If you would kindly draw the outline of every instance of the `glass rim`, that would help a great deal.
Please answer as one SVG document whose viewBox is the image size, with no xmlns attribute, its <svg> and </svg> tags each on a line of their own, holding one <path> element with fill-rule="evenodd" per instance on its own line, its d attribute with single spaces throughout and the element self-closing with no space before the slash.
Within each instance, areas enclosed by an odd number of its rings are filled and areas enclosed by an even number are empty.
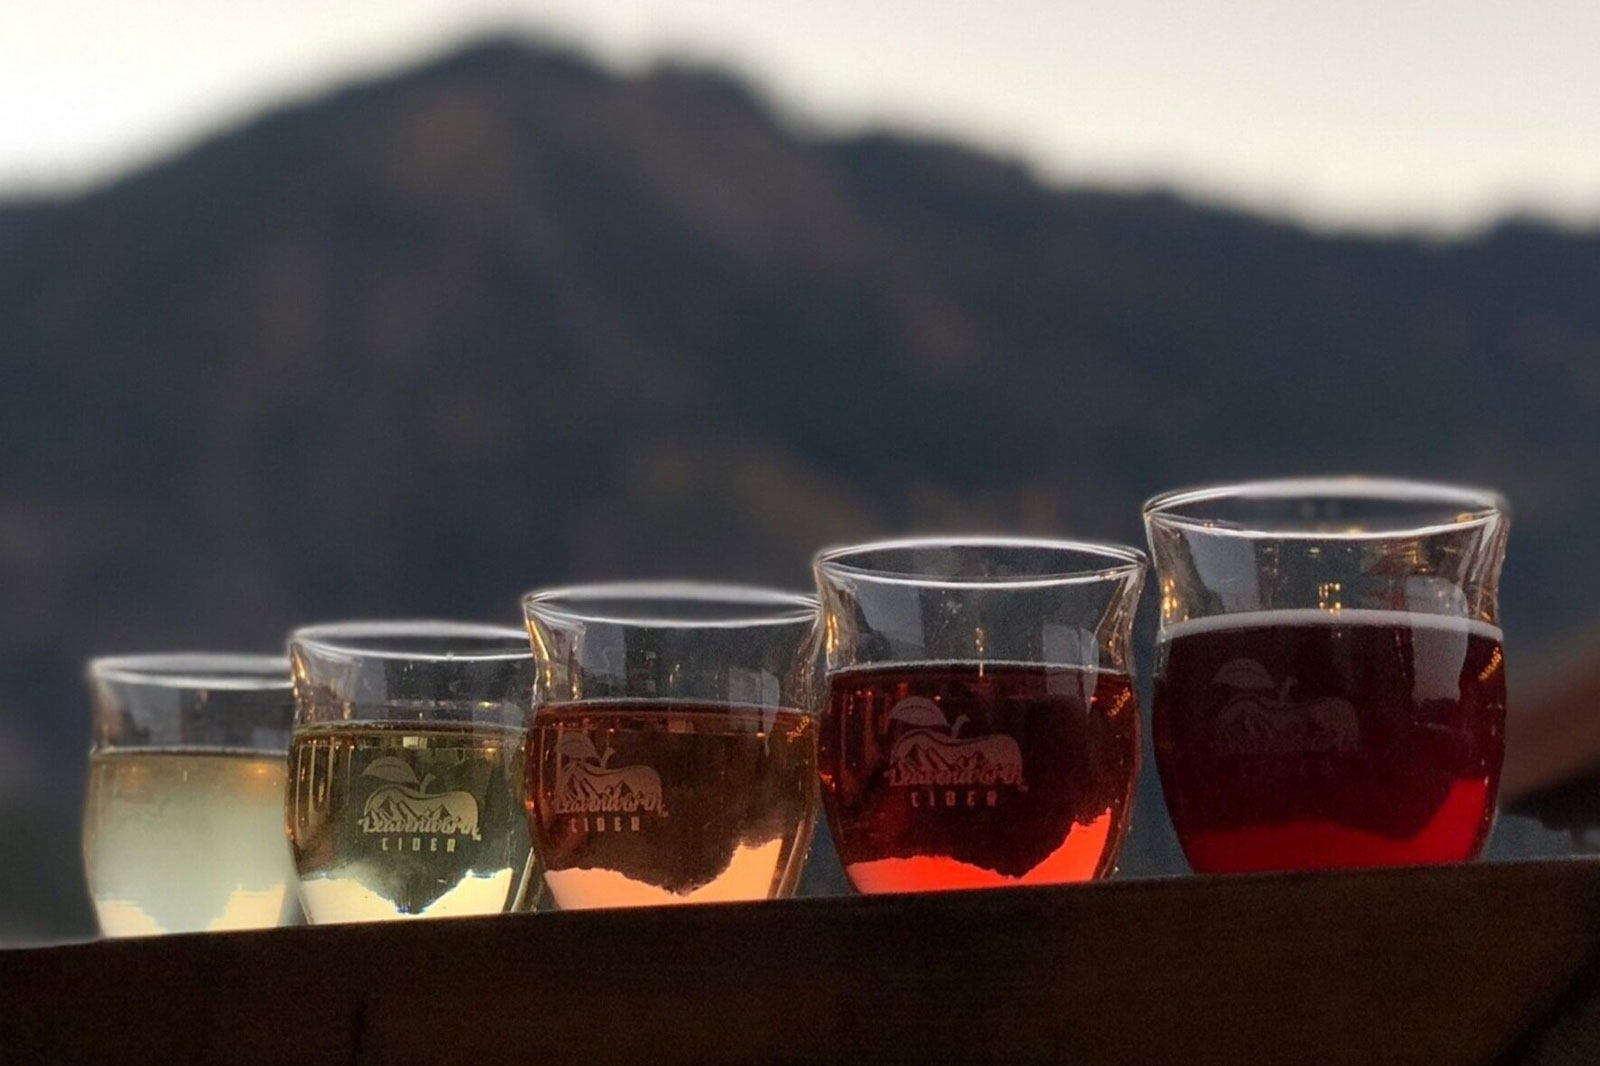
<svg viewBox="0 0 1600 1066">
<path fill-rule="evenodd" d="M 287 656 L 256 653 L 181 651 L 113 655 L 93 658 L 87 663 L 86 673 L 90 681 L 179 690 L 242 691 L 289 690 L 292 686 L 291 666 Z"/>
<path fill-rule="evenodd" d="M 888 584 L 969 589 L 1021 589 L 1097 583 L 1142 572 L 1149 566 L 1146 552 L 1131 546 L 1099 541 L 983 534 L 918 536 L 880 540 L 823 549 L 814 556 L 813 565 L 819 572 L 870 580 Z M 852 558 L 879 552 L 921 549 L 968 549 L 1033 550 L 1112 560 L 1111 565 L 1050 570 L 1000 577 L 970 577 L 924 574 L 905 569 L 865 566 L 848 561 Z"/>
<path fill-rule="evenodd" d="M 376 619 L 327 622 L 300 627 L 290 633 L 288 645 L 322 655 L 423 662 L 480 662 L 513 661 L 533 657 L 526 633 L 519 628 L 488 623 L 432 619 Z M 483 650 L 461 649 L 429 650 L 424 647 L 390 647 L 383 642 L 393 640 L 415 640 L 425 642 L 431 639 L 445 642 L 455 640 L 482 641 Z"/>
<path fill-rule="evenodd" d="M 1153 496 L 1144 503 L 1141 511 L 1147 525 L 1212 531 L 1218 534 L 1269 539 L 1368 540 L 1429 535 L 1483 525 L 1509 517 L 1509 504 L 1505 496 L 1494 489 L 1412 479 L 1359 475 L 1340 475 L 1264 479 L 1176 489 Z M 1298 499 L 1324 499 L 1396 504 L 1396 513 L 1391 520 L 1362 519 L 1358 528 L 1338 530 L 1264 528 L 1259 524 L 1183 513 L 1181 509 L 1199 504 L 1247 501 L 1290 501 Z M 1459 509 L 1460 515 L 1452 521 L 1407 521 L 1408 512 L 1428 507 Z"/>
<path fill-rule="evenodd" d="M 661 580 L 575 584 L 531 591 L 522 596 L 522 606 L 527 618 L 648 628 L 712 629 L 812 624 L 821 606 L 815 594 L 758 586 L 685 580 Z M 685 608 L 726 608 L 725 613 L 690 614 Z"/>
</svg>

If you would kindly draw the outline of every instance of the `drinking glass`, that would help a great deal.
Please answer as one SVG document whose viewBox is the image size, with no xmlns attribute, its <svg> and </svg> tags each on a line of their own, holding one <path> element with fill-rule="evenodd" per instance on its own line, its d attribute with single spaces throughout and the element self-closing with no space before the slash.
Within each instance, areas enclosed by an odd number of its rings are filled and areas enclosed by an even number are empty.
<svg viewBox="0 0 1600 1066">
<path fill-rule="evenodd" d="M 1479 854 L 1491 829 L 1503 751 L 1506 687 L 1496 600 L 1508 526 L 1505 501 L 1494 492 L 1395 480 L 1316 478 L 1268 481 L 1171 493 L 1149 501 L 1144 514 L 1159 582 L 1161 611 L 1153 706 L 1153 739 L 1167 806 L 1189 864 L 1200 872 L 1373 866 L 1470 860 Z"/>
<path fill-rule="evenodd" d="M 808 850 L 815 820 L 816 728 L 810 709 L 815 662 L 817 602 L 812 596 L 745 587 L 686 583 L 624 583 L 535 591 L 522 600 L 539 674 L 529 759 L 529 818 L 545 859 L 547 885 L 562 909 L 763 899 L 793 894 Z"/>
<path fill-rule="evenodd" d="M 1130 632 L 1146 562 L 1136 549 L 1080 542 L 988 537 L 897 540 L 825 551 L 814 562 L 823 604 L 828 692 L 819 745 L 820 777 L 832 835 L 847 874 L 858 891 L 872 893 L 1074 882 L 1106 876 L 1113 870 L 1129 818 L 1138 764 L 1139 711 L 1132 676 Z"/>
<path fill-rule="evenodd" d="M 189 653 L 99 658 L 87 670 L 93 701 L 93 730 L 83 842 L 86 876 L 102 930 L 109 937 L 292 925 L 298 916 L 292 890 L 293 869 L 284 836 L 282 810 L 286 752 L 293 709 L 288 662 L 280 657 Z"/>
<path fill-rule="evenodd" d="M 485 914 L 528 908 L 536 901 L 538 880 L 523 810 L 524 748 L 534 669 L 525 634 L 515 628 L 440 621 L 362 621 L 318 625 L 296 630 L 290 640 L 296 709 L 286 810 L 302 905 L 313 923 Z"/>
</svg>

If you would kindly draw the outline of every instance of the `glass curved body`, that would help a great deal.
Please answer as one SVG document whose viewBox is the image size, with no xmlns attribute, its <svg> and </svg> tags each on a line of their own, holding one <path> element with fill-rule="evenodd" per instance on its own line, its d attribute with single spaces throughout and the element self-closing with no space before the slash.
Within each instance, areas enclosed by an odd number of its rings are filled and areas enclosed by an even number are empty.
<svg viewBox="0 0 1600 1066">
<path fill-rule="evenodd" d="M 86 876 L 102 930 L 109 937 L 270 927 L 297 922 L 292 865 L 281 822 L 285 759 L 293 710 L 288 663 L 282 657 L 177 653 L 96 659 L 87 668 L 94 708 L 83 845 Z"/>
<path fill-rule="evenodd" d="M 1144 554 L 1132 549 L 1075 542 L 989 538 L 886 542 L 823 552 L 814 563 L 824 612 L 828 696 L 819 745 L 820 778 L 832 835 L 847 874 L 858 891 L 872 893 L 1075 882 L 1111 874 L 1129 821 L 1138 763 L 1139 714 L 1132 676 L 1130 630 L 1145 569 Z"/>
<path fill-rule="evenodd" d="M 528 819 L 545 857 L 547 885 L 561 909 L 765 899 L 792 895 L 809 849 L 815 821 L 816 731 L 811 706 L 817 604 L 810 596 L 741 587 L 676 583 L 625 583 L 534 592 L 523 599 L 538 670 L 535 718 L 529 741 Z"/>
<path fill-rule="evenodd" d="M 525 635 L 515 628 L 447 622 L 340 622 L 297 630 L 290 640 L 296 710 L 285 805 L 300 897 L 309 921 L 321 923 L 487 914 L 531 908 L 537 901 L 537 864 L 522 811 L 523 758 L 534 670 Z"/>
<path fill-rule="evenodd" d="M 1188 861 L 1199 872 L 1377 866 L 1470 860 L 1479 854 L 1491 830 L 1503 750 L 1506 688 L 1496 597 L 1509 521 L 1503 500 L 1494 493 L 1400 481 L 1344 478 L 1273 481 L 1167 494 L 1146 504 L 1145 518 L 1162 597 L 1152 714 L 1153 738 L 1166 801 Z"/>
</svg>

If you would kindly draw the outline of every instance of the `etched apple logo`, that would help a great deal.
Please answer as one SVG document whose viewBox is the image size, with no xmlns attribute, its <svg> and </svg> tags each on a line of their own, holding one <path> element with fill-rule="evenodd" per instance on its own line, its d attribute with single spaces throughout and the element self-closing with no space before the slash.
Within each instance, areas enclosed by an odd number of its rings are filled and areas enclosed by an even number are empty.
<svg viewBox="0 0 1600 1066">
<path fill-rule="evenodd" d="M 568 732 L 561 735 L 557 743 L 556 801 L 559 811 L 591 811 L 640 810 L 667 816 L 661 781 L 656 771 L 649 766 L 635 765 L 612 768 L 608 765 L 615 753 L 609 746 L 603 754 L 596 749 L 590 737 L 584 733 Z"/>
<path fill-rule="evenodd" d="M 464 835 L 476 840 L 480 838 L 478 802 L 469 792 L 456 790 L 433 793 L 429 789 L 434 779 L 431 773 L 419 781 L 412 767 L 403 759 L 391 755 L 375 759 L 361 774 L 387 783 L 374 789 L 365 802 L 359 824 L 368 833 L 430 833 Z"/>
<path fill-rule="evenodd" d="M 1212 682 L 1234 691 L 1213 722 L 1213 750 L 1219 754 L 1231 755 L 1352 753 L 1360 749 L 1360 723 L 1355 707 L 1342 697 L 1328 697 L 1297 703 L 1290 697 L 1297 681 L 1288 677 L 1279 685 L 1259 662 L 1248 659 L 1235 659 L 1221 666 Z"/>
<path fill-rule="evenodd" d="M 1014 739 L 1002 734 L 962 737 L 960 733 L 969 720 L 963 713 L 951 723 L 936 702 L 923 697 L 910 697 L 901 701 L 890 711 L 889 719 L 912 727 L 900 736 L 891 750 L 888 775 L 890 784 L 920 785 L 1005 784 L 1026 791 L 1021 750 Z"/>
</svg>

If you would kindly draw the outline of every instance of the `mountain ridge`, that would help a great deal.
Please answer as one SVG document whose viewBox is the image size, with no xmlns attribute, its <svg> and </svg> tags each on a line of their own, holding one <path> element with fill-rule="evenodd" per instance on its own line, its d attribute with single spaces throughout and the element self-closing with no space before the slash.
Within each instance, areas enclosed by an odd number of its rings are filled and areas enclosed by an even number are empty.
<svg viewBox="0 0 1600 1066">
<path fill-rule="evenodd" d="M 75 186 L 61 193 L 38 188 L 0 194 L 0 218 L 11 212 L 69 205 L 99 196 L 122 185 L 159 174 L 196 153 L 222 146 L 336 101 L 388 90 L 397 80 L 422 85 L 463 77 L 476 78 L 493 75 L 538 75 L 540 80 L 589 84 L 615 82 L 637 85 L 657 80 L 679 80 L 719 89 L 752 110 L 770 117 L 798 140 L 821 147 L 848 150 L 860 143 L 891 142 L 897 147 L 1010 174 L 1048 195 L 1067 194 L 1121 201 L 1168 202 L 1187 209 L 1304 232 L 1320 239 L 1381 240 L 1400 239 L 1440 245 L 1473 243 L 1506 228 L 1578 237 L 1600 232 L 1600 228 L 1540 215 L 1535 208 L 1512 208 L 1470 229 L 1439 231 L 1423 226 L 1391 226 L 1380 229 L 1325 227 L 1266 209 L 1209 199 L 1202 193 L 1156 182 L 1130 187 L 1067 179 L 1047 180 L 1038 176 L 1031 164 L 1011 154 L 969 146 L 953 135 L 905 131 L 879 120 L 849 131 L 828 132 L 796 118 L 776 95 L 757 88 L 743 74 L 716 63 L 661 55 L 639 70 L 624 71 L 607 64 L 578 47 L 509 29 L 486 32 L 460 41 L 430 58 L 385 66 L 325 88 L 291 94 L 264 106 L 259 114 L 202 131 L 154 159 L 138 163 L 87 186 Z"/>
</svg>

